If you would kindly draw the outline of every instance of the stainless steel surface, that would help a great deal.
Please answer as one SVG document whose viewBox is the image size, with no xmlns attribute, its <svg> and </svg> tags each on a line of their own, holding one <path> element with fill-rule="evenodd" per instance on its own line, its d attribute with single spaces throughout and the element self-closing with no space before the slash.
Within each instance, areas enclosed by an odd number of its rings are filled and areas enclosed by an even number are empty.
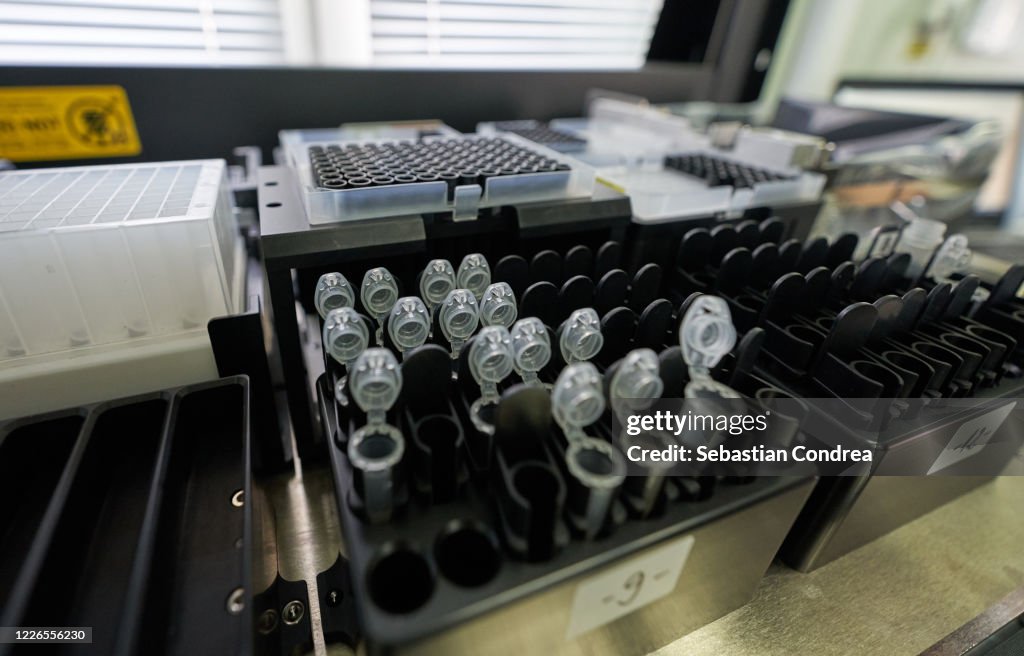
<svg viewBox="0 0 1024 656">
<path fill-rule="evenodd" d="M 986 610 L 1024 583 L 1024 476 L 1003 476 L 811 573 L 800 573 L 780 565 L 772 566 L 751 603 L 656 652 L 659 656 L 748 655 L 762 656 L 808 654 L 819 656 L 859 654 L 864 656 L 918 654 Z"/>
<path fill-rule="evenodd" d="M 258 526 L 256 536 L 262 536 L 263 544 L 262 571 L 264 577 L 255 579 L 263 584 L 263 589 L 272 582 L 276 571 L 287 580 L 306 580 L 310 605 L 301 612 L 309 612 L 313 630 L 314 653 L 318 656 L 329 654 L 347 654 L 352 652 L 341 645 L 326 646 L 324 642 L 316 581 L 317 574 L 327 569 L 333 564 L 342 548 L 339 525 L 334 498 L 333 485 L 329 469 L 322 467 L 304 469 L 298 461 L 295 471 L 272 478 L 260 486 L 261 495 L 265 495 L 262 527 Z M 294 622 L 299 608 L 288 604 L 282 613 L 281 621 L 289 622 L 289 611 Z"/>
</svg>

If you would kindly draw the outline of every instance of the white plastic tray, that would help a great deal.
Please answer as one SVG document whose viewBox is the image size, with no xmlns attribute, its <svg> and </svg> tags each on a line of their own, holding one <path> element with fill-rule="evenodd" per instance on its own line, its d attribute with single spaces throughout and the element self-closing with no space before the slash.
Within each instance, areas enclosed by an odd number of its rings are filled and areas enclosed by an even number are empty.
<svg viewBox="0 0 1024 656">
<path fill-rule="evenodd" d="M 164 163 L 46 169 L 0 173 L 0 368 L 24 364 L 38 356 L 107 345 L 204 331 L 208 319 L 236 311 L 240 303 L 239 235 L 225 178 L 226 165 L 221 159 Z"/>
</svg>

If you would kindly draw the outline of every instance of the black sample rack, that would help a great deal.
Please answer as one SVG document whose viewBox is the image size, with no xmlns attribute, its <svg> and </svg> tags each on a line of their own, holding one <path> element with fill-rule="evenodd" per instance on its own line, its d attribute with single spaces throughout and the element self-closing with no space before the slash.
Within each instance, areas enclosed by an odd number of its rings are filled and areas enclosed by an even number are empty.
<svg viewBox="0 0 1024 656">
<path fill-rule="evenodd" d="M 849 234 L 829 243 L 823 239 L 746 247 L 728 228 L 689 231 L 682 240 L 672 286 L 674 294 L 713 293 L 726 299 L 739 332 L 761 332 L 762 347 L 753 372 L 735 382 L 736 389 L 751 396 L 764 386 L 774 388 L 773 397 L 817 400 L 808 409 L 844 443 L 876 450 L 873 466 L 860 475 L 822 478 L 781 553 L 788 563 L 804 571 L 818 567 L 973 488 L 998 474 L 1020 446 L 1024 433 L 1011 414 L 1005 426 L 998 423 L 1004 405 L 985 400 L 1018 397 L 1022 392 L 1024 313 L 1016 292 L 1024 281 L 1024 267 L 1015 266 L 987 290 L 973 274 L 937 283 L 905 277 L 911 256 L 901 252 L 852 262 L 858 239 Z M 933 478 L 910 478 L 907 474 L 925 475 L 962 429 L 988 414 L 996 421 L 990 439 Z M 943 399 L 978 399 L 978 403 L 942 403 Z"/>
<path fill-rule="evenodd" d="M 559 465 L 560 447 L 548 440 L 552 426 L 546 390 L 518 386 L 507 391 L 499 406 L 493 442 L 476 433 L 465 415 L 465 397 L 450 380 L 450 357 L 438 346 L 424 346 L 402 364 L 409 390 L 397 415 L 407 439 L 404 477 L 395 492 L 397 507 L 390 521 L 370 523 L 361 508 L 359 476 L 344 454 L 348 434 L 334 431 L 329 449 L 357 613 L 369 653 L 446 653 L 470 645 L 489 654 L 514 651 L 497 628 L 510 621 L 527 621 L 532 629 L 519 647 L 537 650 L 565 640 L 573 590 L 583 575 L 602 576 L 658 549 L 683 549 L 685 564 L 669 558 L 642 570 L 641 576 L 665 577 L 678 566 L 667 603 L 679 611 L 675 621 L 638 634 L 631 645 L 616 644 L 619 653 L 645 653 L 738 607 L 748 600 L 810 488 L 808 477 L 672 479 L 660 488 L 646 511 L 619 502 L 596 539 L 587 540 L 566 516 L 587 503 Z M 360 421 L 334 404 L 332 383 L 325 374 L 319 385 L 324 425 L 354 428 Z M 631 615 L 581 637 L 583 645 L 607 647 L 628 622 L 642 622 L 648 610 L 641 603 Z M 688 559 L 685 555 L 689 538 L 695 540 Z M 693 589 L 707 589 L 708 595 L 688 594 Z"/>
<path fill-rule="evenodd" d="M 553 425 L 548 391 L 510 383 L 495 415 L 495 434 L 479 433 L 469 416 L 478 391 L 467 370 L 471 342 L 462 349 L 459 382 L 452 382 L 449 346 L 435 327 L 434 342 L 406 354 L 402 363 L 403 395 L 390 420 L 405 436 L 405 454 L 394 475 L 389 520 L 369 516 L 364 506 L 362 474 L 352 466 L 346 453 L 350 436 L 366 419 L 352 404 L 338 405 L 333 387 L 343 374 L 339 366 L 324 355 L 326 373 L 317 384 L 358 613 L 370 650 L 444 651 L 481 626 L 493 626 L 509 613 L 528 613 L 547 595 L 564 595 L 579 583 L 581 575 L 611 570 L 650 550 L 694 535 L 700 543 L 702 571 L 682 570 L 691 582 L 709 576 L 722 577 L 712 599 L 681 593 L 674 602 L 688 608 L 688 617 L 622 651 L 651 650 L 747 601 L 793 518 L 789 514 L 811 483 L 805 474 L 756 479 L 743 476 L 669 477 L 628 477 L 607 514 L 595 523 L 586 511 L 591 492 L 565 470 L 565 439 Z M 594 307 L 600 315 L 604 346 L 593 360 L 608 382 L 628 351 L 645 346 L 659 352 L 666 396 L 681 396 L 688 378 L 678 345 L 678 331 L 687 303 L 662 297 L 671 281 L 655 263 L 629 274 L 623 268 L 621 243 L 610 241 L 595 250 L 580 243 L 563 252 L 546 249 L 529 258 L 509 254 L 492 265 L 492 280 L 509 283 L 519 299 L 519 317 L 537 316 L 546 324 L 556 353 L 540 379 L 553 382 L 564 363 L 557 354 L 558 327 L 575 309 Z M 746 341 L 715 375 L 724 380 L 739 379 L 751 364 L 760 341 Z M 563 640 L 568 602 L 550 610 L 561 619 L 557 629 L 541 618 L 531 618 L 543 626 L 529 647 L 540 648 Z M 700 535 L 722 531 L 745 550 L 742 565 L 731 559 L 718 541 L 706 551 Z M 774 244 L 784 227 L 775 220 L 761 224 L 752 245 Z M 581 636 L 582 644 L 598 645 L 614 628 Z M 610 418 L 595 429 L 609 440 Z M 643 610 L 617 625 L 637 620 Z"/>
<path fill-rule="evenodd" d="M 669 155 L 664 160 L 665 167 L 673 169 L 702 180 L 709 186 L 730 186 L 738 189 L 751 188 L 757 183 L 792 179 L 794 177 L 775 172 L 759 167 L 701 153 Z"/>
<path fill-rule="evenodd" d="M 556 344 L 559 324 L 576 308 L 598 308 L 605 344 L 594 360 L 606 382 L 628 350 L 645 346 L 658 351 L 666 397 L 681 395 L 688 377 L 676 341 L 686 306 L 702 293 L 725 299 L 741 339 L 713 375 L 752 399 L 832 399 L 829 419 L 856 443 L 858 430 L 884 430 L 879 461 L 859 475 L 822 479 L 787 540 L 783 555 L 802 570 L 824 562 L 830 539 L 845 542 L 843 524 L 865 542 L 988 479 L 980 476 L 913 478 L 923 492 L 893 507 L 871 492 L 902 478 L 879 475 L 919 460 L 926 468 L 955 432 L 979 414 L 968 409 L 958 414 L 942 409 L 942 399 L 1019 395 L 1023 352 L 1012 335 L 1024 334 L 1024 307 L 1014 294 L 1024 280 L 1024 267 L 1012 267 L 999 283 L 979 294 L 980 280 L 971 274 L 940 283 L 905 278 L 910 256 L 900 253 L 853 262 L 857 239 L 849 234 L 834 241 L 783 239 L 784 224 L 776 220 L 692 229 L 684 235 L 669 271 L 651 263 L 630 275 L 622 268 L 622 245 L 610 241 L 595 251 L 584 245 L 538 252 L 531 259 L 511 254 L 493 264 L 492 280 L 508 282 L 519 298 L 519 317 L 541 317 Z M 552 423 L 549 396 L 544 390 L 511 385 L 497 409 L 493 436 L 478 432 L 468 417 L 476 386 L 465 374 L 452 384 L 446 342 L 435 334 L 436 343 L 407 353 L 402 365 L 406 389 L 392 420 L 409 442 L 389 522 L 370 521 L 361 510 L 359 476 L 345 456 L 347 437 L 364 420 L 355 408 L 337 405 L 332 395 L 340 368 L 328 359 L 318 385 L 358 608 L 370 644 L 385 650 L 451 646 L 473 626 L 488 626 L 508 608 L 524 607 L 578 575 L 580 561 L 609 566 L 659 540 L 693 530 L 681 515 L 737 495 L 757 498 L 763 484 L 795 480 L 737 475 L 672 478 L 645 495 L 645 477 L 628 477 L 595 539 L 583 520 L 589 492 L 569 477 L 561 463 L 565 443 Z M 956 466 L 998 468 L 1021 443 L 1018 437 L 996 441 Z M 413 582 L 418 594 L 391 598 L 392 580 Z M 557 355 L 541 379 L 553 381 L 562 365 Z M 862 524 L 874 511 L 889 514 L 869 531 Z M 787 437 L 815 447 L 815 437 L 802 434 Z M 467 372 L 467 343 L 457 370 Z M 616 553 L 615 559 L 592 561 L 596 554 Z"/>
<path fill-rule="evenodd" d="M 533 142 L 541 144 L 559 152 L 568 153 L 580 152 L 586 149 L 587 140 L 568 132 L 551 127 L 548 123 L 535 120 L 521 120 L 517 121 L 498 121 L 493 124 L 494 129 L 500 132 L 508 132 L 519 136 Z"/>
</svg>

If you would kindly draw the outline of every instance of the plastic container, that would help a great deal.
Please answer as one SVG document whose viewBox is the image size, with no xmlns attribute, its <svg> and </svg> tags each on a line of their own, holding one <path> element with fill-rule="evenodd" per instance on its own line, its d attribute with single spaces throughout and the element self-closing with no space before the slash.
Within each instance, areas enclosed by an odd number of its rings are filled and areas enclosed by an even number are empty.
<svg viewBox="0 0 1024 656">
<path fill-rule="evenodd" d="M 594 178 L 592 169 L 561 154 L 510 134 L 491 138 L 474 135 L 454 137 L 427 137 L 412 141 L 379 141 L 300 142 L 290 139 L 283 143 L 288 164 L 295 172 L 310 224 L 318 224 L 415 214 L 450 213 L 456 221 L 477 219 L 479 209 L 517 203 L 592 196 Z M 500 168 L 493 147 L 499 141 L 519 159 L 530 157 L 551 165 L 535 170 L 520 166 L 514 171 Z M 365 174 L 353 179 L 353 169 L 338 170 L 333 163 L 343 166 L 353 165 Z M 467 168 L 453 168 L 461 153 L 467 155 L 461 160 Z M 317 159 L 323 160 L 324 169 L 317 166 Z"/>
<path fill-rule="evenodd" d="M 906 272 L 907 277 L 914 279 L 918 278 L 924 271 L 936 250 L 942 245 L 947 225 L 935 220 L 920 218 L 915 218 L 904 228 L 895 248 L 896 253 L 910 253 L 911 261 Z"/>
<path fill-rule="evenodd" d="M 535 123 L 526 131 L 517 123 L 502 122 L 481 124 L 478 129 L 481 133 L 494 134 L 514 133 L 546 141 L 552 132 L 573 140 L 572 158 L 594 168 L 599 181 L 631 197 L 634 221 L 639 224 L 661 223 L 717 214 L 738 214 L 749 208 L 815 202 L 820 198 L 825 179 L 822 174 L 805 172 L 799 165 L 809 147 L 804 136 L 744 129 L 739 131 L 727 149 L 718 147 L 709 136 L 695 131 L 685 119 L 649 106 L 602 98 L 591 104 L 587 118 L 557 119 L 547 124 Z M 744 184 L 709 182 L 682 169 L 677 161 L 687 156 L 710 158 L 726 166 L 752 171 L 757 177 Z"/>
<path fill-rule="evenodd" d="M 239 241 L 224 176 L 225 164 L 220 160 L 139 165 L 65 168 L 6 173 L 0 179 L 0 360 L 123 341 L 142 336 L 179 334 L 204 325 L 209 318 L 229 313 L 237 307 L 236 252 Z"/>
<path fill-rule="evenodd" d="M 270 653 L 263 643 L 279 643 L 280 633 L 256 635 L 252 622 L 264 593 L 253 565 L 262 556 L 263 541 L 252 536 L 262 511 L 254 500 L 250 460 L 249 386 L 245 377 L 235 377 L 0 423 L 0 490 L 10 502 L 2 515 L 4 532 L 0 542 L 0 619 L 6 625 L 37 625 L 50 621 L 61 625 L 93 628 L 92 644 L 84 650 L 70 648 L 59 653 L 151 654 L 150 640 L 159 641 L 161 654 L 220 653 Z M 0 644 L 0 655 L 22 653 L 18 647 Z"/>
<path fill-rule="evenodd" d="M 224 160 L 204 160 L 148 164 L 62 168 L 10 172 L 0 175 L 0 388 L 32 376 L 34 369 L 79 368 L 120 360 L 130 367 L 135 356 L 125 357 L 128 347 L 142 345 L 165 353 L 176 350 L 175 342 L 188 343 L 184 350 L 205 350 L 204 361 L 213 361 L 205 328 L 209 318 L 235 313 L 240 306 L 243 286 L 242 247 L 226 182 Z M 187 381 L 180 378 L 160 382 L 154 388 Z M 60 405 L 85 401 L 68 397 Z"/>
<path fill-rule="evenodd" d="M 286 147 L 307 143 L 383 139 L 420 139 L 431 136 L 443 136 L 447 137 L 460 136 L 460 132 L 437 120 L 344 123 L 338 127 L 282 130 L 278 133 L 280 145 Z"/>
</svg>

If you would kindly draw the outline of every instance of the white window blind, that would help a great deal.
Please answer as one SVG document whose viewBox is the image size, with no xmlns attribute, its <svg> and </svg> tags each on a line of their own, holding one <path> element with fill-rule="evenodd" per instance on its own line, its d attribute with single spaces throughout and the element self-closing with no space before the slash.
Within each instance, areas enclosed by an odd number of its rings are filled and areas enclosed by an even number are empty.
<svg viewBox="0 0 1024 656">
<path fill-rule="evenodd" d="M 372 39 L 372 64 L 376 67 L 570 69 L 634 69 L 643 65 L 663 0 L 370 0 Z"/>
<path fill-rule="evenodd" d="M 158 65 L 272 65 L 285 63 L 279 0 L 52 0 L 14 1 L 0 0 L 0 63 L 37 64 Z"/>
</svg>

